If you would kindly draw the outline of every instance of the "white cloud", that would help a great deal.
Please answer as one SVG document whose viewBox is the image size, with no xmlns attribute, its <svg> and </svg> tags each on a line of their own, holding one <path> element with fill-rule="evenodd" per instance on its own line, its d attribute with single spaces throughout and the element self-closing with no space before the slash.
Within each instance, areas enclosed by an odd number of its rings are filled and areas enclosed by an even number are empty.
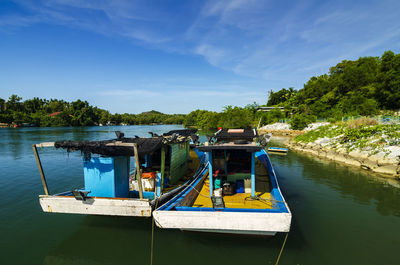
<svg viewBox="0 0 400 265">
<path fill-rule="evenodd" d="M 0 25 L 3 29 L 6 25 L 23 26 L 39 22 L 52 23 L 81 28 L 109 36 L 122 36 L 137 43 L 170 52 L 186 54 L 194 54 L 202 56 L 212 65 L 246 77 L 267 81 L 287 82 L 287 86 L 298 85 L 317 72 L 326 71 L 328 67 L 342 59 L 370 55 L 375 56 L 387 49 L 399 49 L 400 33 L 400 21 L 398 17 L 399 1 L 373 1 L 355 4 L 345 1 L 333 2 L 294 1 L 289 5 L 276 1 L 252 0 L 208 1 L 196 12 L 190 13 L 191 17 L 180 9 L 163 8 L 161 3 L 156 5 L 148 1 L 64 0 L 45 0 L 38 4 L 27 1 L 19 1 L 19 4 L 29 10 L 33 14 L 26 16 L 14 15 L 0 18 Z"/>
</svg>

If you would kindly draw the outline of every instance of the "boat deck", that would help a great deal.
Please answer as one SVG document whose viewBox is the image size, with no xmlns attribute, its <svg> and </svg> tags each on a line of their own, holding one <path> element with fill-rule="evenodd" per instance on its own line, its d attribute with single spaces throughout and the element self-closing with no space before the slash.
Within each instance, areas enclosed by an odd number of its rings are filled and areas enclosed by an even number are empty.
<svg viewBox="0 0 400 265">
<path fill-rule="evenodd" d="M 251 199 L 251 194 L 247 193 L 237 193 L 233 195 L 227 195 L 223 196 L 226 208 L 233 208 L 256 209 L 272 209 L 274 205 L 271 201 L 271 194 L 268 192 L 256 192 L 256 195 L 261 199 L 257 200 Z M 209 181 L 210 180 L 206 179 L 203 186 L 192 207 L 204 207 L 211 208 L 213 207 L 211 199 L 209 197 Z"/>
</svg>

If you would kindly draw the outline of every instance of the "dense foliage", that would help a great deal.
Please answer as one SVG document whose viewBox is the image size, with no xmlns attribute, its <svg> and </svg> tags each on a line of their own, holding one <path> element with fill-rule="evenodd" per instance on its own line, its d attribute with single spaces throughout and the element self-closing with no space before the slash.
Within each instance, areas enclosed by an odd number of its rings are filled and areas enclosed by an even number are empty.
<svg viewBox="0 0 400 265">
<path fill-rule="evenodd" d="M 251 126 L 253 122 L 254 113 L 256 112 L 256 108 L 254 105 L 250 105 L 244 108 L 228 106 L 224 108 L 223 112 L 215 112 L 203 110 L 196 110 L 189 113 L 186 117 L 184 121 L 184 126 L 190 126 L 197 127 L 205 129 L 214 129 L 219 127 L 228 128 L 247 128 Z"/>
<path fill-rule="evenodd" d="M 270 93 L 267 105 L 283 106 L 288 108 L 295 107 L 294 111 L 308 115 L 314 115 L 320 118 L 333 118 L 337 120 L 344 116 L 367 115 L 371 115 L 375 114 L 380 110 L 396 110 L 400 109 L 400 54 L 395 54 L 391 51 L 387 51 L 380 57 L 363 57 L 353 61 L 345 60 L 330 68 L 329 73 L 319 76 L 310 78 L 303 88 L 297 91 L 290 88 Z"/>
<path fill-rule="evenodd" d="M 7 101 L 0 98 L 0 123 L 28 124 L 36 126 L 84 126 L 113 124 L 117 125 L 122 124 L 157 124 L 161 123 L 166 124 L 182 124 L 186 115 L 178 114 L 170 115 L 155 111 L 146 112 L 139 114 L 112 114 L 105 110 L 92 106 L 86 101 L 79 100 L 72 102 L 68 102 L 61 100 L 53 99 L 49 100 L 37 98 L 29 99 L 22 102 L 22 98 L 16 95 L 11 95 Z"/>
</svg>

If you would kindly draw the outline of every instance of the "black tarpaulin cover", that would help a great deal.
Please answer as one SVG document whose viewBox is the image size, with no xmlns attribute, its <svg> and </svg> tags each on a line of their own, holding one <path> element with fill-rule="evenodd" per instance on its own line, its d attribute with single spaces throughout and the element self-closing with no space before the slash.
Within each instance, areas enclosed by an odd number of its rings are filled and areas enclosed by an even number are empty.
<svg viewBox="0 0 400 265">
<path fill-rule="evenodd" d="M 163 134 L 165 136 L 170 136 L 175 133 L 175 134 L 183 136 L 190 136 L 196 133 L 197 131 L 197 129 L 179 129 L 177 130 L 172 130 L 168 132 Z"/>
<path fill-rule="evenodd" d="M 75 151 L 81 151 L 84 155 L 97 154 L 107 156 L 133 156 L 134 152 L 133 147 L 129 146 L 107 146 L 107 144 L 119 142 L 126 143 L 136 143 L 138 147 L 138 151 L 139 155 L 149 154 L 161 148 L 163 141 L 163 137 L 155 137 L 151 138 L 123 138 L 119 140 L 91 141 L 84 141 L 80 142 L 76 141 L 56 141 L 54 147 L 59 148 L 68 149 L 68 152 Z"/>
<path fill-rule="evenodd" d="M 223 141 L 227 141 L 244 140 L 251 141 L 256 137 L 258 136 L 257 131 L 253 129 L 222 129 L 215 133 L 213 137 L 218 141 L 216 142 Z"/>
</svg>

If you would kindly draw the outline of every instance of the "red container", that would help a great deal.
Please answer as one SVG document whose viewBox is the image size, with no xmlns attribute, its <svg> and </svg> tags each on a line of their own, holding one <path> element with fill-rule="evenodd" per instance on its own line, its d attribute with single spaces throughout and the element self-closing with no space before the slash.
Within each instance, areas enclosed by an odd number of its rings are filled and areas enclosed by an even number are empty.
<svg viewBox="0 0 400 265">
<path fill-rule="evenodd" d="M 142 173 L 142 178 L 145 179 L 152 178 L 156 178 L 157 173 L 155 172 L 146 172 Z"/>
</svg>

